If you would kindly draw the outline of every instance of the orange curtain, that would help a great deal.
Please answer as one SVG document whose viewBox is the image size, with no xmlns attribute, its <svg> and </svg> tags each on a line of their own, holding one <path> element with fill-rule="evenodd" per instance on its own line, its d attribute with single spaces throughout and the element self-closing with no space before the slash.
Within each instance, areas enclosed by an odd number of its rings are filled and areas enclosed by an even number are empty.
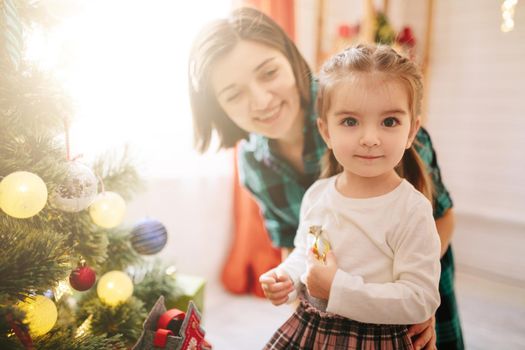
<svg viewBox="0 0 525 350">
<path fill-rule="evenodd" d="M 294 0 L 245 0 L 244 3 L 252 6 L 260 10 L 269 16 L 279 24 L 293 41 L 295 39 Z"/>
<path fill-rule="evenodd" d="M 239 182 L 237 163 L 237 151 L 234 162 L 234 198 L 233 202 L 234 218 L 234 237 L 230 253 L 223 268 L 221 279 L 226 289 L 233 293 L 239 294 L 250 293 L 259 296 L 264 296 L 263 292 L 258 281 L 260 275 L 279 264 L 281 260 L 281 250 L 273 247 L 265 226 L 259 207 L 252 196 Z M 294 0 L 245 0 L 244 4 L 256 7 L 270 16 L 283 28 L 292 39 L 294 38 Z"/>
<path fill-rule="evenodd" d="M 233 192 L 234 198 L 233 202 L 234 220 L 234 237 L 230 252 L 223 269 L 221 278 L 224 286 L 231 292 L 238 294 L 251 293 L 261 297 L 264 296 L 263 292 L 258 281 L 259 276 L 279 264 L 281 255 L 280 250 L 272 246 L 269 236 L 265 228 L 263 219 L 260 209 L 249 191 L 240 184 L 239 179 L 237 165 L 237 151 L 235 155 L 234 187 Z"/>
</svg>

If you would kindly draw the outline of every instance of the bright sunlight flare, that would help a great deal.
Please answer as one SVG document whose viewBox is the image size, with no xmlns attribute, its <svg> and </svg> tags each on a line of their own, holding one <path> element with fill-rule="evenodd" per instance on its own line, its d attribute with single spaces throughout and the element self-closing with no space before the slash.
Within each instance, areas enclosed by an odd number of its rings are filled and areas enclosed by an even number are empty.
<svg viewBox="0 0 525 350">
<path fill-rule="evenodd" d="M 72 156 L 82 154 L 86 160 L 107 150 L 122 149 L 127 143 L 139 162 L 140 167 L 146 175 L 155 176 L 185 175 L 189 172 L 205 172 L 211 163 L 224 162 L 224 156 L 208 156 L 206 161 L 198 158 L 192 148 L 192 137 L 191 120 L 187 87 L 187 61 L 191 42 L 204 23 L 215 18 L 225 16 L 231 8 L 231 0 L 194 0 L 190 1 L 156 0 L 141 1 L 119 0 L 49 1 L 51 13 L 64 14 L 58 25 L 48 31 L 36 30 L 30 34 L 26 56 L 44 69 L 52 72 L 63 85 L 72 98 L 75 108 L 74 120 L 70 131 Z"/>
</svg>

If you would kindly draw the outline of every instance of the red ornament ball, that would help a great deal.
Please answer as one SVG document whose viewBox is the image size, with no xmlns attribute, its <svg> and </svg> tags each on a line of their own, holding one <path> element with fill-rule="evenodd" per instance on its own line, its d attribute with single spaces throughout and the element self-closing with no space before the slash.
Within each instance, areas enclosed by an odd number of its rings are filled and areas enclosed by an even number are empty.
<svg viewBox="0 0 525 350">
<path fill-rule="evenodd" d="M 96 280 L 96 274 L 94 270 L 87 266 L 80 266 L 73 270 L 70 275 L 69 278 L 70 285 L 76 290 L 79 291 L 85 291 L 91 288 L 94 284 Z"/>
</svg>

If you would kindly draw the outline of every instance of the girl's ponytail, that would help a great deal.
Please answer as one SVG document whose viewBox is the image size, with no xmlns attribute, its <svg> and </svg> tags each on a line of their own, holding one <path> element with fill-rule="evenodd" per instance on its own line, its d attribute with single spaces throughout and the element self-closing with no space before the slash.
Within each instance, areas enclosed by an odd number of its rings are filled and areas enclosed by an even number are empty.
<svg viewBox="0 0 525 350">
<path fill-rule="evenodd" d="M 425 164 L 419 155 L 413 143 L 410 148 L 406 150 L 400 163 L 396 168 L 397 173 L 402 177 L 406 179 L 432 203 L 433 203 L 434 190 L 433 183 L 429 175 Z"/>
<path fill-rule="evenodd" d="M 320 178 L 328 178 L 339 173 L 343 171 L 342 167 L 336 159 L 332 150 L 327 148 L 324 155 L 321 159 L 321 171 Z"/>
</svg>

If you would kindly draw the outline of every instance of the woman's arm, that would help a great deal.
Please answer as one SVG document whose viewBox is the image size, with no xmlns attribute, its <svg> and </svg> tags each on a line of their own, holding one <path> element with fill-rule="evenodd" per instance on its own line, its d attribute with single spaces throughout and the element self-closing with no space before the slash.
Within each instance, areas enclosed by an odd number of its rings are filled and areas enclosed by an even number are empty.
<svg viewBox="0 0 525 350">
<path fill-rule="evenodd" d="M 448 248 L 451 242 L 452 237 L 455 226 L 455 216 L 452 208 L 448 208 L 445 212 L 442 217 L 436 219 L 435 221 L 437 229 L 441 243 L 441 249 L 440 258 L 444 255 Z"/>
</svg>

